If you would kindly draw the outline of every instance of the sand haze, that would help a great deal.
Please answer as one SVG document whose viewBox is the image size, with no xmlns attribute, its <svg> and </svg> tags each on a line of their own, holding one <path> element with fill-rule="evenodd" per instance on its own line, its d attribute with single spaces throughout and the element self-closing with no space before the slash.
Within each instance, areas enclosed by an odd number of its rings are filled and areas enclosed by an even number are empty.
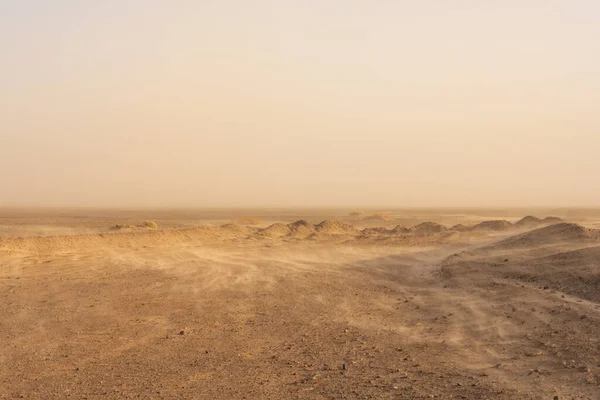
<svg viewBox="0 0 600 400">
<path fill-rule="evenodd" d="M 340 1 L 180 2 L 176 6 L 137 0 L 104 2 L 90 5 L 64 0 L 52 4 L 6 1 L 0 5 L 0 44 L 3 54 L 0 81 L 0 153 L 1 205 L 177 206 L 495 206 L 550 205 L 593 206 L 600 201 L 595 151 L 600 147 L 600 123 L 596 105 L 600 103 L 600 63 L 598 6 L 592 2 L 505 1 L 501 2 L 380 2 Z"/>
<path fill-rule="evenodd" d="M 529 400 L 600 399 L 600 225 L 599 135 L 600 74 L 600 7 L 591 1 L 285 1 L 100 0 L 0 1 L 0 308 L 0 399 L 459 399 Z"/>
</svg>

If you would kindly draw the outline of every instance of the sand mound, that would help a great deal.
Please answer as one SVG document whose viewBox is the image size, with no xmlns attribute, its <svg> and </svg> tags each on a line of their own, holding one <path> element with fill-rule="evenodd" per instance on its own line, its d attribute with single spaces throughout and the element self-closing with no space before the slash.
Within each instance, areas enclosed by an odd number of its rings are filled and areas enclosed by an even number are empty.
<svg viewBox="0 0 600 400">
<path fill-rule="evenodd" d="M 541 219 L 534 216 L 526 216 L 520 220 L 515 223 L 515 226 L 522 228 L 531 227 L 535 227 L 541 224 Z"/>
<path fill-rule="evenodd" d="M 411 228 L 411 232 L 412 232 L 416 234 L 429 234 L 442 232 L 447 230 L 448 229 L 444 226 L 440 224 L 433 222 L 425 222 Z"/>
<path fill-rule="evenodd" d="M 564 222 L 564 220 L 558 217 L 549 216 L 540 221 L 543 224 L 555 224 L 559 223 Z"/>
<path fill-rule="evenodd" d="M 392 215 L 388 213 L 376 213 L 368 215 L 367 215 L 362 218 L 364 220 L 372 220 L 385 221 L 389 221 L 393 219 Z"/>
<path fill-rule="evenodd" d="M 462 224 L 458 224 L 451 227 L 450 230 L 458 232 L 465 232 L 470 230 L 470 228 Z"/>
<path fill-rule="evenodd" d="M 357 235 L 361 233 L 359 231 L 351 225 L 338 221 L 329 220 L 325 220 L 315 226 L 315 230 L 319 233 L 334 234 L 340 234 Z"/>
<path fill-rule="evenodd" d="M 545 225 L 552 225 L 564 222 L 560 217 L 554 217 L 550 216 L 543 219 L 538 218 L 534 216 L 527 216 L 515 223 L 515 227 L 524 228 L 532 228 Z"/>
<path fill-rule="evenodd" d="M 279 237 L 289 235 L 291 232 L 289 226 L 281 223 L 275 223 L 259 231 L 259 234 L 264 236 L 271 237 Z"/>
<path fill-rule="evenodd" d="M 565 242 L 582 241 L 587 241 L 592 240 L 596 236 L 594 232 L 580 225 L 572 223 L 560 223 L 531 231 L 508 238 L 497 243 L 494 247 L 506 249 L 541 246 L 556 244 Z"/>
<path fill-rule="evenodd" d="M 294 222 L 287 225 L 290 230 L 290 235 L 297 237 L 305 237 L 310 235 L 314 233 L 315 229 L 314 225 L 305 220 L 299 220 Z"/>
<path fill-rule="evenodd" d="M 375 213 L 355 212 L 350 212 L 349 217 L 355 218 L 361 220 L 370 220 L 389 221 L 393 219 L 393 217 L 391 213 L 387 213 L 379 212 Z"/>
<path fill-rule="evenodd" d="M 394 232 L 391 232 L 393 231 L 387 229 L 384 227 L 378 227 L 374 228 L 366 228 L 361 231 L 362 236 L 375 236 L 388 235 Z"/>
<path fill-rule="evenodd" d="M 484 221 L 470 228 L 474 231 L 486 230 L 491 231 L 501 231 L 509 229 L 513 226 L 509 221 L 503 220 L 492 220 L 490 221 Z"/>
<path fill-rule="evenodd" d="M 517 264 L 512 270 L 504 273 L 505 275 L 523 282 L 532 283 L 544 287 L 548 287 L 577 297 L 596 302 L 600 302 L 600 245 L 572 251 L 562 252 Z"/>
<path fill-rule="evenodd" d="M 304 228 L 309 229 L 313 229 L 314 231 L 314 225 L 305 220 L 299 220 L 292 223 L 288 224 L 288 227 L 292 230 L 296 230 Z"/>
<path fill-rule="evenodd" d="M 406 234 L 410 232 L 410 229 L 401 225 L 398 225 L 392 229 L 391 233 L 398 235 L 401 234 Z"/>
<path fill-rule="evenodd" d="M 240 233 L 245 233 L 249 232 L 249 231 L 248 227 L 239 225 L 238 224 L 228 223 L 230 224 L 225 224 L 220 226 L 219 228 L 224 231 Z"/>
</svg>

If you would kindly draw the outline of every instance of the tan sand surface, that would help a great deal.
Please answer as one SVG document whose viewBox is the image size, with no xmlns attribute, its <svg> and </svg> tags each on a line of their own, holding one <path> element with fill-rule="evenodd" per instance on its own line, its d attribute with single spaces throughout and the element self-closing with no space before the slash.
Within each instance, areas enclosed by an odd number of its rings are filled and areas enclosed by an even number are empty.
<svg viewBox="0 0 600 400">
<path fill-rule="evenodd" d="M 0 211 L 0 339 L 0 398 L 72 399 L 428 399 L 599 399 L 600 388 L 600 232 L 593 212 L 562 221 L 542 219 L 551 214 L 541 214 L 517 224 L 526 214 L 507 212 L 385 211 L 385 218 L 371 217 L 379 211 L 351 215 L 352 210 L 243 210 L 191 211 L 29 210 L 5 210 Z M 157 221 L 159 229 L 136 226 L 149 219 Z M 117 223 L 135 228 L 111 231 Z"/>
</svg>

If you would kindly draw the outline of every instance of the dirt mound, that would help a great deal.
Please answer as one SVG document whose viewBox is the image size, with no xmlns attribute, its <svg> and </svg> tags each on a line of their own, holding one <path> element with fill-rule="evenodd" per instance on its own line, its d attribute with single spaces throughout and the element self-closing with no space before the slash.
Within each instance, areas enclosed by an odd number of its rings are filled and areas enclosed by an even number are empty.
<svg viewBox="0 0 600 400">
<path fill-rule="evenodd" d="M 370 220 L 389 221 L 393 219 L 393 217 L 391 213 L 378 212 L 376 213 L 354 212 L 349 213 L 349 217 L 355 218 L 361 220 Z"/>
<path fill-rule="evenodd" d="M 245 233 L 249 232 L 249 231 L 248 227 L 239 225 L 238 224 L 228 223 L 230 224 L 226 224 L 219 226 L 220 230 L 231 232 L 241 233 Z"/>
<path fill-rule="evenodd" d="M 314 231 L 314 225 L 310 223 L 306 220 L 299 220 L 288 224 L 288 226 L 291 230 L 295 230 L 304 228 L 309 229 L 313 229 Z"/>
<path fill-rule="evenodd" d="M 451 227 L 450 230 L 460 232 L 465 232 L 469 230 L 470 229 L 469 227 L 462 224 L 458 224 Z"/>
<path fill-rule="evenodd" d="M 314 233 L 315 229 L 314 225 L 305 220 L 299 220 L 294 222 L 287 225 L 290 230 L 290 235 L 298 237 L 305 237 L 310 235 Z"/>
<path fill-rule="evenodd" d="M 393 231 L 387 229 L 384 227 L 378 227 L 374 228 L 366 228 L 361 231 L 362 236 L 375 236 L 388 235 L 394 232 L 391 232 Z"/>
<path fill-rule="evenodd" d="M 320 233 L 333 234 L 340 234 L 357 235 L 361 233 L 354 226 L 338 221 L 329 220 L 325 220 L 315 226 L 315 230 Z"/>
<path fill-rule="evenodd" d="M 570 223 L 561 223 L 533 230 L 525 233 L 510 237 L 497 243 L 494 247 L 500 249 L 505 249 L 531 247 L 549 245 L 567 242 L 584 241 L 589 241 L 594 239 L 596 235 L 593 231 L 589 230 L 578 224 Z"/>
<path fill-rule="evenodd" d="M 393 219 L 392 215 L 388 213 L 376 213 L 372 214 L 363 216 L 362 220 L 372 220 L 385 221 L 389 221 Z"/>
<path fill-rule="evenodd" d="M 444 226 L 440 224 L 433 222 L 425 222 L 411 228 L 411 232 L 421 235 L 424 234 L 428 234 L 439 233 L 447 230 L 448 229 Z"/>
<path fill-rule="evenodd" d="M 397 234 L 395 235 L 401 234 L 405 234 L 410 233 L 410 229 L 406 227 L 401 225 L 398 225 L 392 229 L 391 232 L 393 234 Z"/>
<path fill-rule="evenodd" d="M 526 216 L 520 220 L 515 223 L 515 226 L 522 228 L 531 227 L 535 227 L 540 225 L 542 221 L 541 219 L 534 216 Z"/>
<path fill-rule="evenodd" d="M 564 220 L 558 217 L 549 216 L 540 221 L 543 224 L 555 224 L 559 223 L 564 222 Z"/>
<path fill-rule="evenodd" d="M 520 220 L 515 223 L 515 226 L 519 228 L 533 228 L 543 226 L 558 224 L 564 222 L 564 220 L 558 217 L 554 217 L 550 216 L 543 219 L 533 216 L 526 216 Z"/>
<path fill-rule="evenodd" d="M 503 275 L 523 282 L 563 292 L 573 296 L 600 303 L 600 245 L 572 251 L 566 251 L 535 259 L 530 259 L 512 266 L 509 271 L 503 271 Z"/>
<path fill-rule="evenodd" d="M 289 235 L 291 232 L 289 226 L 282 223 L 276 223 L 271 225 L 266 228 L 260 230 L 259 233 L 260 235 L 270 237 L 279 237 Z"/>
<path fill-rule="evenodd" d="M 486 230 L 491 231 L 501 231 L 509 229 L 513 226 L 509 221 L 503 220 L 492 220 L 490 221 L 484 221 L 470 228 L 474 231 Z"/>
</svg>

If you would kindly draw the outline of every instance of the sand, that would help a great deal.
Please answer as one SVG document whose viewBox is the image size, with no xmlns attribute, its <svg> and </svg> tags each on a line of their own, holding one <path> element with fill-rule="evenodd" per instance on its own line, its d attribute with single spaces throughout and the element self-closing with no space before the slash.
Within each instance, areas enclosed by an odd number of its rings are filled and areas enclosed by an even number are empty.
<svg viewBox="0 0 600 400">
<path fill-rule="evenodd" d="M 545 213 L 518 223 L 525 216 L 490 212 L 385 211 L 386 219 L 357 218 L 348 211 L 269 210 L 173 211 L 39 210 L 0 210 L 0 338 L 0 398 L 42 399 L 207 399 L 453 399 L 599 399 L 600 387 L 600 232 L 595 217 L 581 214 L 574 220 L 545 219 Z M 145 220 L 156 220 L 160 229 L 110 230 L 114 225 L 138 226 Z"/>
</svg>

